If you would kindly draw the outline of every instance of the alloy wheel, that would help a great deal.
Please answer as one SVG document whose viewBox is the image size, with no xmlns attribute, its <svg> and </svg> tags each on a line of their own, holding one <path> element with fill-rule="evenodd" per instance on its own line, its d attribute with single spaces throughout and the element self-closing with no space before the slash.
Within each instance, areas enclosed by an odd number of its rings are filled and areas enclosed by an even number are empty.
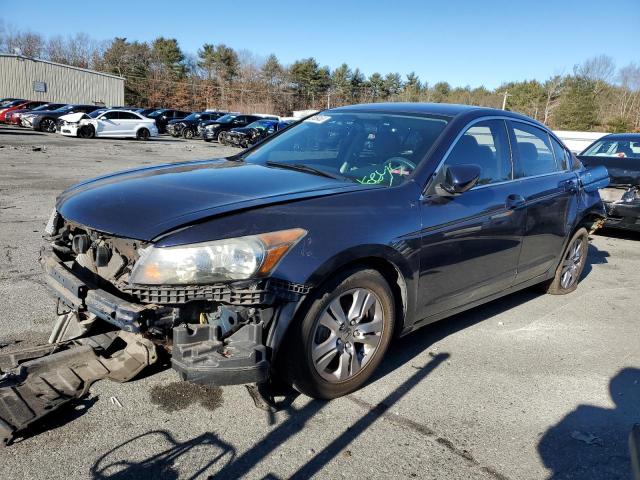
<svg viewBox="0 0 640 480">
<path fill-rule="evenodd" d="M 54 133 L 56 129 L 56 127 L 55 122 L 51 119 L 46 119 L 42 120 L 41 125 L 41 129 L 46 132 L 50 133 Z"/>
<path fill-rule="evenodd" d="M 381 341 L 384 324 L 384 312 L 379 298 L 370 289 L 358 288 L 343 293 L 331 301 L 319 317 L 316 324 L 311 344 L 311 353 L 313 364 L 318 374 L 327 381 L 332 383 L 343 382 L 358 374 L 374 355 Z"/>
<path fill-rule="evenodd" d="M 149 139 L 150 134 L 148 130 L 144 128 L 143 128 L 138 131 L 137 136 L 138 139 L 141 140 L 145 141 Z"/>
<path fill-rule="evenodd" d="M 578 237 L 574 241 L 571 246 L 567 251 L 563 264 L 560 283 L 562 288 L 566 289 L 572 286 L 578 280 L 577 276 L 583 261 L 583 241 L 582 237 Z"/>
</svg>

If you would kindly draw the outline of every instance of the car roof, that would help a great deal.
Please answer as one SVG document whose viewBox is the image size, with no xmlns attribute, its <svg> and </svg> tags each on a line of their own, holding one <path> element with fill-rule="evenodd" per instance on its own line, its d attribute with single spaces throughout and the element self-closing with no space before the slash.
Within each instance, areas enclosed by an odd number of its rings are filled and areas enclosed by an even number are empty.
<svg viewBox="0 0 640 480">
<path fill-rule="evenodd" d="M 635 141 L 640 141 L 640 133 L 618 133 L 614 134 L 610 134 L 602 137 L 597 140 L 603 140 L 614 141 L 618 140 Z"/>
<path fill-rule="evenodd" d="M 365 112 L 384 112 L 400 114 L 417 114 L 455 117 L 460 115 L 472 113 L 476 116 L 482 116 L 495 115 L 506 116 L 531 122 L 542 124 L 531 118 L 514 112 L 486 107 L 469 105 L 440 103 L 421 103 L 396 102 L 392 103 L 380 103 L 358 104 L 330 109 L 329 111 L 344 112 L 352 111 Z"/>
</svg>

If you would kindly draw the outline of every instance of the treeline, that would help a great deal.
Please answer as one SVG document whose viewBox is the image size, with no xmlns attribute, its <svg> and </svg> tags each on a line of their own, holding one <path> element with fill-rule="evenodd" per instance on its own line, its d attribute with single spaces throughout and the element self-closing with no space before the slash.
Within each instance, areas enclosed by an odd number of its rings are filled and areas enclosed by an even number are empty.
<svg viewBox="0 0 640 480">
<path fill-rule="evenodd" d="M 125 100 L 128 105 L 143 106 L 166 106 L 194 110 L 212 108 L 269 113 L 288 114 L 293 110 L 330 107 L 353 103 L 392 101 L 441 102 L 488 106 L 521 112 L 556 129 L 577 130 L 640 131 L 640 66 L 633 63 L 618 69 L 610 57 L 603 55 L 592 58 L 574 67 L 571 73 L 554 76 L 544 81 L 532 80 L 505 83 L 493 91 L 484 87 L 453 87 L 446 82 L 431 84 L 423 81 L 413 72 L 403 76 L 398 73 L 373 73 L 367 76 L 357 68 L 343 64 L 334 69 L 320 65 L 313 57 L 299 60 L 284 66 L 275 55 L 259 58 L 247 51 L 238 51 L 224 44 L 205 43 L 195 55 L 184 52 L 176 39 L 159 37 L 151 42 L 139 42 L 121 38 L 100 42 L 82 34 L 64 38 L 57 36 L 47 39 L 34 32 L 9 32 L 0 30 L 0 50 L 125 76 Z"/>
</svg>

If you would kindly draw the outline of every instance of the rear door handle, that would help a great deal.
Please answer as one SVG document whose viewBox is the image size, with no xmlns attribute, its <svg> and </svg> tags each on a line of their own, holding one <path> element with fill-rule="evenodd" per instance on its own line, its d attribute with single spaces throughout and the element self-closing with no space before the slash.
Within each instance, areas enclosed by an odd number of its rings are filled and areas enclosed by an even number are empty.
<svg viewBox="0 0 640 480">
<path fill-rule="evenodd" d="M 510 210 L 512 210 L 517 209 L 525 205 L 525 200 L 523 196 L 516 194 L 510 194 L 507 198 L 505 204 L 506 208 Z"/>
</svg>

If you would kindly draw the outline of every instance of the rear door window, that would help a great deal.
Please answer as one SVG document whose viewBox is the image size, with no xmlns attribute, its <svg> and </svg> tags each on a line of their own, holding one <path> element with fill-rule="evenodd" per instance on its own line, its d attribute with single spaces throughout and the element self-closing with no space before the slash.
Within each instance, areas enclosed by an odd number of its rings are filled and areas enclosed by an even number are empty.
<svg viewBox="0 0 640 480">
<path fill-rule="evenodd" d="M 515 154 L 518 159 L 516 171 L 516 177 L 520 178 L 540 175 L 552 173 L 561 170 L 557 164 L 552 148 L 549 136 L 545 131 L 536 127 L 523 123 L 511 121 L 515 141 L 514 148 Z"/>
<path fill-rule="evenodd" d="M 129 112 L 119 112 L 119 119 L 124 120 L 139 120 L 139 117 L 133 113 Z"/>
</svg>

